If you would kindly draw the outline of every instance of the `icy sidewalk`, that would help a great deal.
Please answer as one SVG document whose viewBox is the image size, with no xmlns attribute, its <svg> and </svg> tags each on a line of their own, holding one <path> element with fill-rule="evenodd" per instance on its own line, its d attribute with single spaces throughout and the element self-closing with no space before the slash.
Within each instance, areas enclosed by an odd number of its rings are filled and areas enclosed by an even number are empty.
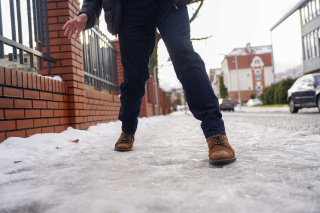
<svg viewBox="0 0 320 213">
<path fill-rule="evenodd" d="M 114 152 L 113 147 L 120 133 L 120 123 L 118 122 L 95 126 L 86 131 L 70 129 L 60 134 L 39 134 L 26 139 L 12 138 L 0 144 L 0 212 L 79 212 L 83 213 L 106 212 L 191 212 L 308 212 L 320 212 L 320 173 L 319 164 L 320 136 L 304 132 L 295 132 L 279 129 L 269 128 L 248 123 L 235 123 L 229 115 L 225 121 L 229 139 L 237 154 L 238 159 L 235 163 L 221 167 L 212 166 L 208 163 L 207 146 L 200 127 L 200 123 L 190 115 L 176 113 L 172 115 L 141 119 L 133 152 Z M 18 164 L 13 161 L 23 161 Z"/>
</svg>

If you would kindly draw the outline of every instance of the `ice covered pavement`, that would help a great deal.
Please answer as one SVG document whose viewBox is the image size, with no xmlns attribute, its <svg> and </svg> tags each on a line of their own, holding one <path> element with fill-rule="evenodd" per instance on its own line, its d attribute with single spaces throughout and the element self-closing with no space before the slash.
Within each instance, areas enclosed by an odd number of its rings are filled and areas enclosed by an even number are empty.
<svg viewBox="0 0 320 213">
<path fill-rule="evenodd" d="M 87 131 L 70 129 L 60 134 L 39 134 L 26 139 L 11 138 L 0 144 L 0 212 L 108 212 L 238 212 L 319 212 L 320 206 L 320 135 L 311 132 L 269 127 L 259 124 L 233 118 L 239 114 L 225 113 L 226 127 L 229 139 L 236 152 L 238 160 L 232 164 L 218 167 L 210 165 L 207 158 L 208 150 L 198 121 L 189 114 L 176 113 L 172 115 L 141 119 L 133 152 L 117 152 L 113 150 L 114 144 L 120 133 L 120 123 L 116 122 L 92 127 Z M 74 143 L 75 139 L 79 139 L 79 143 Z M 13 161 L 23 161 L 18 164 Z"/>
</svg>

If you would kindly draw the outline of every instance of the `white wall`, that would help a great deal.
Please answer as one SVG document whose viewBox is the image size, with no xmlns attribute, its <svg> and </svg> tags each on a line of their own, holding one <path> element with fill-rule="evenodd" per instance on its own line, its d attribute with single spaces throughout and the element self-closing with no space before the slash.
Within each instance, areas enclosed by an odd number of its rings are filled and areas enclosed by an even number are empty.
<svg viewBox="0 0 320 213">
<path fill-rule="evenodd" d="M 239 86 L 241 91 L 247 90 L 251 90 L 253 89 L 253 85 L 252 74 L 251 68 L 244 68 L 242 69 L 238 69 L 239 79 Z M 238 91 L 238 76 L 236 70 L 237 69 L 233 69 L 229 71 L 230 78 L 232 83 L 231 83 L 229 88 L 228 89 L 229 92 L 236 91 Z"/>
<path fill-rule="evenodd" d="M 302 65 L 303 61 L 302 42 L 301 28 L 300 17 L 300 13 L 298 9 L 295 13 L 294 13 L 283 22 L 271 32 L 272 38 L 273 53 L 274 67 L 275 74 L 284 73 L 291 69 L 294 69 Z"/>
<path fill-rule="evenodd" d="M 222 74 L 224 78 L 224 83 L 228 90 L 228 92 L 230 87 L 229 70 L 227 61 L 226 59 L 222 62 L 221 67 Z"/>
<path fill-rule="evenodd" d="M 271 85 L 273 82 L 274 84 L 274 80 L 273 67 L 271 66 L 267 66 L 269 67 L 265 67 L 264 70 L 265 88 L 266 87 L 267 87 Z"/>
</svg>

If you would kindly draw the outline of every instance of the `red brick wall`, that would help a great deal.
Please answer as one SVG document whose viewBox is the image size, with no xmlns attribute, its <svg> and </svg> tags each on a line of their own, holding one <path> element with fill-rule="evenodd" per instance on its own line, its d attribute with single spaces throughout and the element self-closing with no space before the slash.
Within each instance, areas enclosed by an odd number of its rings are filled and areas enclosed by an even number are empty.
<svg viewBox="0 0 320 213">
<path fill-rule="evenodd" d="M 117 62 L 118 78 L 118 85 L 119 85 L 124 81 L 123 76 L 123 70 L 124 70 L 122 65 L 120 51 L 120 47 L 119 42 L 117 39 L 112 42 L 115 44 L 117 53 Z M 120 91 L 119 92 L 120 94 Z"/>
<path fill-rule="evenodd" d="M 141 111 L 140 115 L 143 117 L 148 117 L 153 116 L 157 114 L 157 110 L 155 101 L 154 86 L 154 80 L 152 76 L 151 75 L 148 81 L 149 85 L 150 103 L 147 103 L 147 91 L 143 99 L 141 107 Z M 159 114 L 161 115 L 165 115 L 170 113 L 170 98 L 166 96 L 166 93 L 165 93 L 160 89 L 158 85 L 157 86 L 158 92 L 159 110 Z"/>
<path fill-rule="evenodd" d="M 0 142 L 9 137 L 27 137 L 37 133 L 60 132 L 66 129 L 69 124 L 68 88 L 66 83 L 46 78 L 45 77 L 1 67 L 0 68 Z"/>
<path fill-rule="evenodd" d="M 245 91 L 241 91 L 241 95 L 242 103 L 244 103 L 248 101 L 250 98 L 251 100 L 251 94 L 255 93 L 255 90 L 247 90 Z M 234 91 L 232 92 L 228 92 L 228 97 L 232 99 L 233 100 L 235 100 L 238 104 L 238 91 Z"/>
<path fill-rule="evenodd" d="M 87 116 L 87 120 L 86 127 L 100 123 L 104 123 L 118 120 L 118 115 L 120 107 L 120 98 L 117 96 L 105 93 L 102 93 L 94 90 L 86 89 L 86 95 L 85 93 L 86 100 Z"/>
<path fill-rule="evenodd" d="M 104 123 L 112 121 L 116 121 L 120 107 L 120 98 L 117 96 L 85 88 L 84 105 L 80 107 L 86 110 L 78 110 L 77 104 L 83 104 L 74 102 L 78 96 L 74 95 L 68 88 L 68 83 L 51 79 L 30 73 L 23 72 L 0 67 L 0 142 L 9 137 L 28 137 L 34 134 L 39 133 L 62 132 L 69 126 L 73 126 L 77 119 L 77 129 L 86 129 L 91 125 L 95 125 L 99 123 Z"/>
</svg>

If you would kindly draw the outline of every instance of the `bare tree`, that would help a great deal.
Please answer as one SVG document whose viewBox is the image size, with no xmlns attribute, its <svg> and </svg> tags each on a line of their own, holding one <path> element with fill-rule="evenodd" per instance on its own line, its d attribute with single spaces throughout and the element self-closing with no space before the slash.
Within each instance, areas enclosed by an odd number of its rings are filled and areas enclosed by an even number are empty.
<svg viewBox="0 0 320 213">
<path fill-rule="evenodd" d="M 152 76 L 153 74 L 153 69 L 157 64 L 158 66 L 158 44 L 161 39 L 161 37 L 160 33 L 156 31 L 155 42 L 155 47 L 150 59 L 149 68 L 149 72 Z M 197 17 L 201 8 L 202 8 L 204 1 L 205 0 L 195 0 L 189 4 L 194 4 L 198 4 L 198 5 L 194 13 L 193 14 L 190 19 L 190 23 L 192 23 Z M 212 34 L 211 36 L 200 38 L 193 38 L 190 40 L 195 40 L 199 41 L 200 40 L 204 40 L 208 39 L 212 37 Z"/>
</svg>

